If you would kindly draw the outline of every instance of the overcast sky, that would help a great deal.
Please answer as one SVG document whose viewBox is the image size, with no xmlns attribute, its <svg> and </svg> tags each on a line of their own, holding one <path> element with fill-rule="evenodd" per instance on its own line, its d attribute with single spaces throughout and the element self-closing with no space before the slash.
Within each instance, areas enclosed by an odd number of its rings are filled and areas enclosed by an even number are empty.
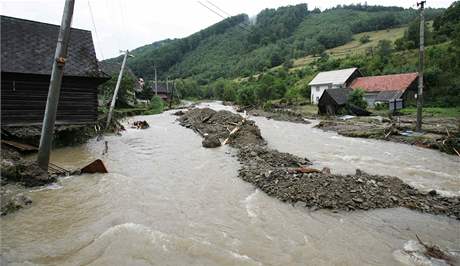
<svg viewBox="0 0 460 266">
<path fill-rule="evenodd" d="M 72 27 L 90 30 L 92 31 L 97 55 L 100 60 L 109 58 L 119 55 L 119 49 L 131 49 L 163 39 L 185 37 L 223 19 L 207 9 L 194 0 L 76 0 Z M 0 0 L 0 14 L 5 15 L 60 25 L 64 3 L 64 0 Z M 265 8 L 274 8 L 292 4 L 307 3 L 310 9 L 317 7 L 323 9 L 341 4 L 364 3 L 364 1 L 346 0 L 305 0 L 301 1 L 291 0 L 209 0 L 215 5 L 230 15 L 244 13 L 253 16 Z M 402 6 L 407 8 L 414 7 L 417 0 L 367 0 L 368 5 Z M 428 0 L 427 7 L 447 7 L 455 0 Z M 201 2 L 211 7 L 213 6 L 206 0 L 201 0 Z M 91 13 L 93 13 L 95 28 L 92 22 Z"/>
</svg>

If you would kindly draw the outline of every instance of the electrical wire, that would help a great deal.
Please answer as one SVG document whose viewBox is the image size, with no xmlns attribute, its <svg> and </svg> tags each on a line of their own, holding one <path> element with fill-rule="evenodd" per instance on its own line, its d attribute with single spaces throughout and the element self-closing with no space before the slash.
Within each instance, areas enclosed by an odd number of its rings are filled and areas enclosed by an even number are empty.
<svg viewBox="0 0 460 266">
<path fill-rule="evenodd" d="M 205 1 L 220 11 L 228 16 L 232 16 L 230 14 L 220 8 L 216 5 L 210 1 L 206 0 L 208 1 Z"/>
<path fill-rule="evenodd" d="M 103 61 L 104 59 L 105 61 L 105 57 L 104 57 L 101 44 L 97 30 L 96 25 L 94 18 L 93 11 L 92 13 L 92 8 L 90 2 L 90 0 L 88 0 L 88 5 L 90 13 L 91 19 L 93 26 L 95 34 L 97 44 L 98 48 L 99 51 Z"/>
<path fill-rule="evenodd" d="M 197 1 L 198 3 L 210 11 L 217 15 L 221 17 L 225 20 L 229 18 L 224 16 L 223 15 L 209 7 L 200 1 Z M 245 27 L 240 24 L 237 25 L 242 28 L 244 30 L 250 33 L 252 33 L 252 31 Z"/>
</svg>

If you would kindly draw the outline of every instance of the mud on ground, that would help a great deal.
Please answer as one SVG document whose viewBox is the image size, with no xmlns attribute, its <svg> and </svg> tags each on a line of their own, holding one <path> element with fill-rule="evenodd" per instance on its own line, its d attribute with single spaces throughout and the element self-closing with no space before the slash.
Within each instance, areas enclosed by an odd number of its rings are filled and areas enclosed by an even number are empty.
<svg viewBox="0 0 460 266">
<path fill-rule="evenodd" d="M 253 109 L 248 111 L 248 114 L 254 116 L 261 116 L 278 121 L 285 121 L 289 122 L 298 123 L 309 124 L 310 122 L 301 114 L 297 112 L 287 109 L 273 109 L 269 110 L 257 109 Z"/>
<path fill-rule="evenodd" d="M 348 120 L 332 119 L 323 120 L 315 127 L 328 131 L 334 131 L 343 136 L 352 137 L 368 138 L 384 140 L 395 142 L 408 144 L 431 149 L 436 149 L 449 154 L 457 154 L 460 156 L 460 130 L 460 119 L 450 118 L 425 118 L 423 122 L 423 128 L 424 134 L 420 135 L 415 134 L 408 136 L 403 135 L 405 131 L 415 131 L 415 119 L 407 117 L 396 118 L 391 120 L 387 118 L 377 117 L 356 117 Z"/>
<path fill-rule="evenodd" d="M 1 175 L 0 177 L 1 181 L 0 196 L 1 202 L 0 207 L 0 212 L 2 216 L 20 209 L 32 203 L 32 199 L 26 195 L 22 194 L 18 188 L 39 186 L 51 183 L 56 181 L 56 177 L 49 177 L 47 172 L 40 168 L 35 161 L 25 160 L 21 155 L 21 154 L 5 145 L 1 145 Z"/>
<path fill-rule="evenodd" d="M 397 177 L 370 175 L 357 170 L 356 175 L 339 175 L 331 174 L 329 169 L 318 170 L 307 167 L 310 163 L 308 159 L 281 152 L 268 148 L 260 133 L 260 131 L 253 121 L 248 120 L 243 125 L 240 131 L 231 138 L 230 145 L 238 150 L 238 158 L 242 166 L 239 172 L 239 177 L 253 184 L 269 195 L 286 202 L 301 204 L 312 209 L 325 209 L 351 211 L 360 209 L 365 210 L 380 208 L 403 207 L 433 214 L 441 214 L 460 219 L 460 197 L 443 197 L 437 194 L 436 191 L 422 192 L 405 183 Z M 192 129 L 203 136 L 210 134 L 217 135 L 222 141 L 228 137 L 230 132 L 245 119 L 239 115 L 226 111 L 216 111 L 209 109 L 192 109 L 178 118 L 181 125 Z"/>
</svg>

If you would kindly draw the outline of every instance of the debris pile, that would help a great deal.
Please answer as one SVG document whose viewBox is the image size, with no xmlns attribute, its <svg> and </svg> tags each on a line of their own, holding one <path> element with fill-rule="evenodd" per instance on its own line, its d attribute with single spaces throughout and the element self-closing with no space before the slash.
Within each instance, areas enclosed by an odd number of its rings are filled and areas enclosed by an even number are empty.
<svg viewBox="0 0 460 266">
<path fill-rule="evenodd" d="M 344 120 L 337 119 L 331 120 L 323 120 L 315 127 L 328 131 L 334 131 L 341 135 L 349 137 L 369 138 L 378 139 L 408 144 L 431 149 L 437 149 L 443 152 L 460 156 L 460 124 L 454 120 L 445 118 L 425 119 L 423 127 L 423 133 L 413 132 L 415 124 L 413 119 L 406 118 L 394 119 L 392 120 L 380 117 L 353 117 L 355 118 Z"/>
<path fill-rule="evenodd" d="M 185 114 L 178 118 L 178 120 L 182 126 L 192 129 L 203 137 L 210 135 L 214 138 L 218 138 L 233 146 L 245 145 L 254 143 L 255 144 L 263 144 L 265 143 L 260 133 L 260 131 L 253 121 L 247 120 L 237 114 L 225 110 L 217 111 L 207 108 L 203 109 L 193 109 L 185 113 Z"/>
<path fill-rule="evenodd" d="M 22 183 L 23 185 L 28 187 L 44 185 L 56 181 L 55 177 L 50 177 L 46 171 L 39 167 L 37 161 L 31 161 L 23 159 L 18 153 L 2 145 L 1 154 L 1 175 L 2 181 L 10 182 L 9 181 Z"/>
<path fill-rule="evenodd" d="M 350 211 L 355 210 L 366 210 L 378 208 L 405 207 L 423 212 L 435 214 L 441 214 L 460 219 L 460 197 L 442 197 L 436 191 L 422 192 L 405 183 L 397 177 L 370 175 L 359 170 L 353 175 L 341 175 L 331 174 L 329 169 L 320 170 L 308 167 L 311 163 L 308 159 L 270 149 L 260 135 L 260 131 L 253 121 L 246 120 L 242 117 L 227 111 L 221 111 L 217 112 L 210 109 L 192 109 L 179 118 L 181 125 L 192 129 L 205 138 L 211 135 L 223 139 L 228 138 L 233 128 L 240 128 L 228 144 L 238 149 L 238 158 L 242 166 L 239 172 L 239 177 L 253 184 L 268 194 L 286 202 L 298 203 L 313 209 L 326 209 Z"/>
<path fill-rule="evenodd" d="M 146 129 L 150 127 L 147 121 L 143 120 L 144 121 L 137 121 L 133 122 L 132 126 L 131 127 L 131 128 L 140 129 Z"/>
</svg>

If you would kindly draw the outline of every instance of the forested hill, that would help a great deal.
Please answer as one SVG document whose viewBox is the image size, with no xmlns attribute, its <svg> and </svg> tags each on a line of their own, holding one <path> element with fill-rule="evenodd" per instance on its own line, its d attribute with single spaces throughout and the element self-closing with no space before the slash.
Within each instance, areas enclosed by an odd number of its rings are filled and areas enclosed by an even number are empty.
<svg viewBox="0 0 460 266">
<path fill-rule="evenodd" d="M 340 6 L 322 12 L 318 9 L 309 11 L 306 4 L 282 7 L 275 9 L 265 9 L 258 14 L 253 24 L 245 14 L 231 17 L 187 37 L 181 39 L 167 40 L 143 46 L 132 51 L 135 57 L 128 60 L 128 65 L 137 75 L 152 80 L 154 73 L 154 64 L 158 69 L 158 73 L 162 79 L 167 75 L 173 78 L 183 78 L 193 76 L 199 83 L 204 84 L 222 77 L 229 78 L 247 76 L 284 63 L 292 59 L 310 55 L 318 55 L 326 49 L 342 45 L 352 40 L 353 34 L 370 31 L 393 28 L 408 24 L 415 19 L 418 14 L 417 10 L 394 7 L 368 6 L 362 5 Z M 426 9 L 426 18 L 430 20 L 442 13 L 444 9 Z M 122 61 L 119 56 L 108 61 Z"/>
</svg>

